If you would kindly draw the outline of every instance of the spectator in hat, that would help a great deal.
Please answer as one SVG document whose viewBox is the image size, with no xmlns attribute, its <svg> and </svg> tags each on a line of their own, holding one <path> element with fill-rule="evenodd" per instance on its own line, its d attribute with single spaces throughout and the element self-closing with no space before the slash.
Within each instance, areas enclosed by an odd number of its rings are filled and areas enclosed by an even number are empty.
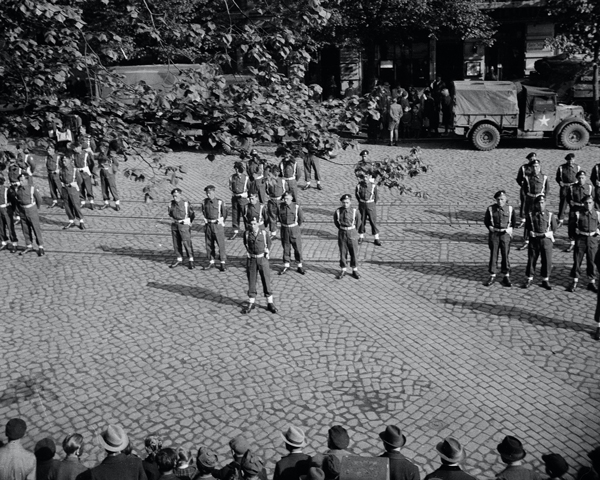
<svg viewBox="0 0 600 480">
<path fill-rule="evenodd" d="M 182 480 L 191 480 L 195 477 L 197 473 L 197 469 L 193 462 L 193 456 L 191 450 L 181 447 L 179 447 L 176 452 L 177 454 L 177 464 L 175 469 L 174 474 Z"/>
<path fill-rule="evenodd" d="M 510 263 L 509 259 L 510 245 L 512 240 L 513 230 L 517 226 L 516 213 L 511 205 L 507 205 L 507 198 L 505 190 L 500 190 L 493 195 L 496 203 L 489 206 L 485 213 L 484 224 L 489 231 L 488 238 L 488 245 L 490 250 L 489 271 L 490 277 L 484 286 L 491 286 L 494 282 L 496 278 L 498 256 L 499 252 L 501 256 L 501 272 L 504 276 L 502 284 L 507 287 L 511 287 L 510 274 Z"/>
<path fill-rule="evenodd" d="M 196 477 L 192 480 L 206 480 L 210 479 L 214 477 L 214 471 L 217 464 L 218 458 L 215 452 L 207 447 L 201 446 L 198 451 L 196 459 L 196 466 L 198 471 Z"/>
<path fill-rule="evenodd" d="M 336 457 L 340 460 L 351 454 L 346 450 L 350 442 L 348 433 L 346 429 L 339 425 L 333 425 L 328 432 L 328 450 L 325 455 L 332 455 Z"/>
<path fill-rule="evenodd" d="M 550 453 L 552 454 L 542 455 L 542 461 L 544 461 L 546 473 L 550 476 L 549 480 L 562 480 L 562 477 L 566 474 L 569 469 L 568 465 L 564 458 L 560 454 Z"/>
<path fill-rule="evenodd" d="M 390 480 L 419 480 L 420 476 L 418 467 L 404 456 L 400 451 L 406 442 L 406 438 L 399 427 L 394 425 L 388 425 L 385 430 L 379 434 L 386 452 L 379 456 L 389 458 Z"/>
<path fill-rule="evenodd" d="M 52 477 L 55 477 L 57 469 L 61 462 L 57 459 L 54 458 L 56 453 L 56 446 L 54 441 L 50 438 L 44 438 L 36 443 L 34 450 L 34 454 L 36 458 L 36 480 L 47 480 Z"/>
<path fill-rule="evenodd" d="M 505 469 L 496 475 L 497 480 L 541 480 L 541 476 L 537 473 L 523 466 L 523 460 L 526 455 L 525 451 L 520 440 L 513 436 L 506 436 L 496 448 L 501 457 L 503 463 L 507 465 Z"/>
<path fill-rule="evenodd" d="M 179 478 L 173 473 L 177 466 L 177 452 L 172 448 L 167 447 L 159 450 L 155 455 L 155 461 L 159 471 L 161 480 L 179 480 Z"/>
<path fill-rule="evenodd" d="M 228 480 L 234 474 L 238 479 L 241 475 L 241 462 L 244 456 L 250 449 L 250 445 L 247 439 L 244 436 L 240 435 L 230 440 L 229 445 L 233 460 L 233 461 L 220 469 L 213 469 L 212 476 L 215 478 L 223 480 Z M 266 478 L 262 480 L 266 480 Z"/>
<path fill-rule="evenodd" d="M 17 479 L 32 480 L 36 480 L 36 458 L 34 454 L 24 449 L 21 444 L 21 440 L 24 436 L 26 431 L 26 423 L 22 420 L 18 418 L 12 418 L 6 425 L 5 433 L 8 440 L 8 443 L 0 448 L 0 480 Z"/>
<path fill-rule="evenodd" d="M 77 476 L 86 471 L 88 469 L 81 463 L 80 458 L 83 452 L 83 436 L 77 433 L 69 435 L 63 440 L 62 445 L 63 450 L 66 454 L 66 457 L 58 465 L 54 476 L 49 476 L 50 480 L 76 480 Z"/>
<path fill-rule="evenodd" d="M 448 437 L 437 444 L 436 449 L 441 459 L 442 465 L 436 470 L 426 476 L 424 480 L 431 480 L 435 479 L 444 480 L 475 480 L 475 478 L 461 470 L 459 463 L 463 461 L 465 455 L 464 450 L 458 441 L 452 437 Z"/>
<path fill-rule="evenodd" d="M 248 480 L 262 480 L 267 478 L 266 471 L 264 467 L 264 463 L 262 459 L 248 450 L 244 455 L 241 461 L 241 470 L 242 478 Z"/>
<path fill-rule="evenodd" d="M 600 477 L 600 447 L 596 448 L 587 454 L 591 461 L 591 467 L 583 467 L 578 471 L 576 476 L 576 480 L 598 480 Z"/>
<path fill-rule="evenodd" d="M 163 443 L 162 439 L 159 435 L 153 434 L 146 437 L 144 441 L 145 450 L 147 454 L 146 458 L 143 460 L 142 464 L 148 480 L 157 480 L 160 478 L 160 474 L 156 460 L 156 455 L 162 447 Z"/>
<path fill-rule="evenodd" d="M 113 480 L 117 478 L 120 480 L 148 480 L 141 462 L 132 461 L 131 457 L 122 452 L 129 446 L 129 439 L 123 428 L 119 425 L 109 425 L 97 438 L 98 442 L 106 451 L 106 458 L 98 465 L 83 474 L 85 480 Z"/>
<path fill-rule="evenodd" d="M 311 467 L 306 475 L 302 475 L 298 478 L 301 480 L 325 480 L 326 478 L 324 471 L 322 469 L 315 467 Z"/>
<path fill-rule="evenodd" d="M 342 460 L 338 456 L 332 455 L 327 455 L 324 460 L 322 469 L 325 476 L 325 480 L 339 480 L 340 475 L 341 471 L 341 464 Z"/>
<path fill-rule="evenodd" d="M 286 456 L 281 458 L 275 465 L 273 480 L 297 480 L 302 475 L 306 475 L 309 470 L 309 465 L 310 457 L 306 454 L 302 452 L 302 448 L 306 445 L 304 432 L 299 428 L 291 425 L 282 437 L 285 443 L 285 447 L 288 452 Z"/>
</svg>

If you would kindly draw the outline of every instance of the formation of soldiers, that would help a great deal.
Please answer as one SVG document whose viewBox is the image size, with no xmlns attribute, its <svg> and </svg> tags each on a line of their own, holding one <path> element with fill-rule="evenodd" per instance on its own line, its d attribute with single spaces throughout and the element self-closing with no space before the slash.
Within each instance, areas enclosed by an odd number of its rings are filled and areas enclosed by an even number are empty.
<svg viewBox="0 0 600 480">
<path fill-rule="evenodd" d="M 242 237 L 247 254 L 248 301 L 242 313 L 249 314 L 256 307 L 257 285 L 259 274 L 269 312 L 277 313 L 272 294 L 269 260 L 273 241 L 280 235 L 283 248 L 283 266 L 277 274 L 284 275 L 291 269 L 293 249 L 296 271 L 305 276 L 306 270 L 303 261 L 301 226 L 304 222 L 304 212 L 298 201 L 298 167 L 296 157 L 286 154 L 278 165 L 268 163 L 253 149 L 247 161 L 237 161 L 234 165 L 234 172 L 229 179 L 229 189 L 231 193 L 231 223 L 233 231 L 228 240 L 233 240 L 239 235 L 242 222 L 245 228 Z M 338 232 L 338 243 L 340 254 L 340 271 L 335 278 L 342 279 L 348 270 L 348 256 L 353 279 L 360 279 L 357 257 L 359 244 L 364 242 L 366 222 L 370 222 L 375 245 L 381 246 L 375 208 L 378 197 L 377 187 L 373 175 L 367 170 L 364 176 L 360 177 L 355 192 L 358 208 L 352 206 L 352 195 L 346 194 L 340 198 L 341 206 L 333 213 L 333 220 Z M 225 271 L 227 258 L 224 228 L 229 212 L 225 202 L 215 196 L 216 186 L 210 185 L 205 188 L 207 197 L 200 206 L 203 221 L 207 256 L 209 261 L 204 270 L 215 268 L 218 258 L 220 271 Z M 190 203 L 182 199 L 182 190 L 176 187 L 171 193 L 173 198 L 167 210 L 172 220 L 171 231 L 176 258 L 170 268 L 174 268 L 183 264 L 185 251 L 189 269 L 196 268 L 191 238 L 191 225 L 197 215 Z M 315 170 L 318 191 L 323 189 L 319 170 L 318 157 L 308 155 L 305 161 L 305 183 L 303 190 L 310 188 L 310 169 Z M 369 152 L 362 151 L 361 157 L 365 159 Z"/>
<path fill-rule="evenodd" d="M 523 288 L 530 288 L 533 283 L 534 273 L 539 259 L 541 264 L 542 287 L 551 291 L 550 277 L 552 270 L 552 258 L 556 232 L 566 221 L 568 226 L 569 247 L 564 252 L 573 253 L 573 265 L 570 272 L 572 281 L 567 290 L 573 292 L 577 291 L 582 273 L 582 261 L 586 258 L 587 289 L 597 294 L 596 275 L 600 266 L 600 258 L 598 254 L 598 237 L 600 233 L 600 164 L 593 166 L 590 184 L 586 182 L 587 174 L 574 162 L 575 156 L 572 152 L 565 156 L 566 162 L 558 167 L 555 178 L 559 186 L 559 210 L 557 215 L 547 210 L 546 206 L 550 183 L 548 175 L 543 174 L 536 153 L 532 152 L 527 157 L 528 162 L 520 167 L 516 179 L 520 187 L 520 198 L 519 221 L 514 207 L 507 204 L 507 194 L 503 189 L 494 194 L 495 204 L 489 206 L 485 214 L 484 223 L 489 232 L 489 247 L 490 251 L 489 270 L 490 276 L 485 285 L 490 286 L 496 281 L 498 255 L 501 259 L 502 286 L 511 287 L 509 254 L 515 228 L 524 227 L 524 244 L 517 249 L 527 249 L 528 257 Z M 595 319 L 597 325 L 594 338 L 600 341 L 600 312 L 596 311 Z"/>
</svg>

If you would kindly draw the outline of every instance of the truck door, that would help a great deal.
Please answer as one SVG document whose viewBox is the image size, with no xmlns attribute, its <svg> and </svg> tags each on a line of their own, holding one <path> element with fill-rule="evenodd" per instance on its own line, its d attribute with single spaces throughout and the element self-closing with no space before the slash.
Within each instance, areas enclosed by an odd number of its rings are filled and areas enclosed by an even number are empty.
<svg viewBox="0 0 600 480">
<path fill-rule="evenodd" d="M 527 115 L 525 122 L 525 130 L 532 131 L 553 131 L 556 124 L 556 96 L 537 96 L 533 98 L 533 106 L 531 114 Z"/>
</svg>

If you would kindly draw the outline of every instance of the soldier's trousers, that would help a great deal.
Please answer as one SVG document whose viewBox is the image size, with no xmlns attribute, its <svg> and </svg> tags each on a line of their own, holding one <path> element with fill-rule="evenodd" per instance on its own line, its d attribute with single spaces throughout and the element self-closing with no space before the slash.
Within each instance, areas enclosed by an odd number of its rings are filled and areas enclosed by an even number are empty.
<svg viewBox="0 0 600 480">
<path fill-rule="evenodd" d="M 26 245 L 28 246 L 33 244 L 33 236 L 34 234 L 38 246 L 43 245 L 43 241 L 39 215 L 37 208 L 35 205 L 29 208 L 20 208 L 20 212 L 22 229 L 25 239 Z"/>
<path fill-rule="evenodd" d="M 488 241 L 490 250 L 489 273 L 493 275 L 496 274 L 497 268 L 498 254 L 500 251 L 501 259 L 501 273 L 506 274 L 510 274 L 510 266 L 509 257 L 511 240 L 511 236 L 507 233 L 496 232 L 492 233 L 490 231 Z"/>
<path fill-rule="evenodd" d="M 584 256 L 586 257 L 586 274 L 591 280 L 595 275 L 595 266 L 594 261 L 598 248 L 598 237 L 590 237 L 581 235 L 577 235 L 575 242 L 575 247 L 573 253 L 573 259 L 574 263 L 570 273 L 571 278 L 580 278 L 581 274 L 581 266 Z"/>
<path fill-rule="evenodd" d="M 249 193 L 258 193 L 259 202 L 264 205 L 268 199 L 266 192 L 266 186 L 264 178 L 261 178 L 256 180 L 251 181 L 248 188 Z"/>
<path fill-rule="evenodd" d="M 357 268 L 358 240 L 356 229 L 348 230 L 344 230 L 340 229 L 338 232 L 338 244 L 340 252 L 340 268 L 347 268 L 347 257 L 350 253 L 350 266 L 353 268 Z"/>
<path fill-rule="evenodd" d="M 247 258 L 247 275 L 249 286 L 248 294 L 249 298 L 256 298 L 257 294 L 257 283 L 258 275 L 260 274 L 264 295 L 265 297 L 269 297 L 272 293 L 271 287 L 269 262 L 267 258 L 263 257 L 259 258 Z"/>
<path fill-rule="evenodd" d="M 219 259 L 222 263 L 226 261 L 225 239 L 224 232 L 224 227 L 217 223 L 207 223 L 205 227 L 205 244 L 207 255 L 210 260 L 216 260 L 216 247 L 218 244 L 219 252 Z"/>
<path fill-rule="evenodd" d="M 73 186 L 69 185 L 70 186 L 62 186 L 62 197 L 65 211 L 69 220 L 73 220 L 77 218 L 79 220 L 83 219 L 83 215 L 81 211 L 80 202 L 78 193 L 77 189 Z"/>
<path fill-rule="evenodd" d="M 291 227 L 287 227 L 281 226 L 281 238 L 284 252 L 283 255 L 283 259 L 284 263 L 289 263 L 291 260 L 291 249 L 294 248 L 294 257 L 297 262 L 302 262 L 302 240 L 299 226 Z"/>
<path fill-rule="evenodd" d="M 58 173 L 48 172 L 48 180 L 50 195 L 52 200 L 55 201 L 59 200 L 61 197 L 61 184 Z"/>
<path fill-rule="evenodd" d="M 377 221 L 377 217 L 376 206 L 375 202 L 359 202 L 359 210 L 361 217 L 361 222 L 358 227 L 358 234 L 364 234 L 366 230 L 367 218 L 370 224 L 372 235 L 378 234 L 379 230 L 376 223 Z"/>
<path fill-rule="evenodd" d="M 110 201 L 110 196 L 112 195 L 114 201 L 118 201 L 119 197 L 117 188 L 116 183 L 116 177 L 114 173 L 108 173 L 105 169 L 101 169 L 100 174 L 101 188 L 104 202 Z"/>
<path fill-rule="evenodd" d="M 81 202 L 85 202 L 86 199 L 93 200 L 94 198 L 92 186 L 92 176 L 85 172 L 79 170 L 77 177 L 77 181 L 79 189 L 79 196 Z"/>
<path fill-rule="evenodd" d="M 191 236 L 191 226 L 176 222 L 171 223 L 171 231 L 174 251 L 178 259 L 183 259 L 183 250 L 184 248 L 188 259 L 193 260 L 193 250 Z"/>
<path fill-rule="evenodd" d="M 310 154 L 306 154 L 304 161 L 304 173 L 306 182 L 311 182 L 311 175 L 313 169 L 314 171 L 314 176 L 316 181 L 321 181 L 320 168 L 320 160 L 317 156 Z"/>
<path fill-rule="evenodd" d="M 528 261 L 526 269 L 526 277 L 533 277 L 538 259 L 541 257 L 541 275 L 544 279 L 550 276 L 552 268 L 552 255 L 553 243 L 551 239 L 546 237 L 534 237 L 529 239 L 528 252 Z"/>
<path fill-rule="evenodd" d="M 234 195 L 231 200 L 232 206 L 232 226 L 234 230 L 239 230 L 240 220 L 242 217 L 244 208 L 248 203 L 248 199 L 243 197 Z"/>
<path fill-rule="evenodd" d="M 269 199 L 267 206 L 266 212 L 265 225 L 272 234 L 276 232 L 278 212 L 279 210 L 280 200 Z"/>
<path fill-rule="evenodd" d="M 0 238 L 4 245 L 10 240 L 13 244 L 17 244 L 18 240 L 16 233 L 15 224 L 14 222 L 13 211 L 7 207 L 0 207 Z"/>
</svg>

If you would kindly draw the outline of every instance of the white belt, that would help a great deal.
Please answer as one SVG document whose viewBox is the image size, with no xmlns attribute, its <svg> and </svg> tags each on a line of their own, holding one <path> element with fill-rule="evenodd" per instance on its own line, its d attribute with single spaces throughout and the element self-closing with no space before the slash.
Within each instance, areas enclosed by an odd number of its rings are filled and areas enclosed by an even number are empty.
<svg viewBox="0 0 600 480">
<path fill-rule="evenodd" d="M 265 176 L 263 175 L 259 176 L 255 176 L 254 179 L 254 180 L 258 180 L 263 178 Z"/>
<path fill-rule="evenodd" d="M 374 200 L 360 200 L 361 203 L 373 203 L 376 201 Z"/>
<path fill-rule="evenodd" d="M 596 236 L 597 232 L 583 232 L 578 229 L 576 229 L 576 234 L 579 235 L 585 236 L 589 237 Z"/>
<path fill-rule="evenodd" d="M 280 197 L 270 197 L 269 196 L 270 200 L 276 201 L 280 201 L 282 198 L 282 196 L 278 196 Z"/>
<path fill-rule="evenodd" d="M 571 202 L 571 206 L 575 206 L 582 207 L 583 205 L 583 203 L 581 203 Z"/>
<path fill-rule="evenodd" d="M 284 179 L 289 181 L 290 180 L 296 180 L 296 178 L 294 177 L 284 177 Z"/>
<path fill-rule="evenodd" d="M 535 238 L 538 237 L 545 237 L 552 238 L 548 235 L 552 235 L 553 237 L 553 233 L 551 232 L 546 232 L 540 233 L 534 232 L 530 232 L 530 236 Z"/>
<path fill-rule="evenodd" d="M 504 233 L 508 230 L 500 228 L 495 228 L 495 227 L 493 228 L 494 232 L 503 233 Z"/>
<path fill-rule="evenodd" d="M 248 255 L 252 258 L 260 258 L 264 257 L 265 254 L 263 253 L 261 254 L 250 254 Z"/>
<path fill-rule="evenodd" d="M 530 197 L 537 197 L 545 194 L 543 193 L 536 193 L 538 194 L 527 193 L 526 195 Z"/>
<path fill-rule="evenodd" d="M 2 204 L 1 206 L 0 204 L 0 208 L 6 208 L 8 204 Z"/>
<path fill-rule="evenodd" d="M 352 230 L 356 228 L 355 226 L 346 227 L 342 226 L 340 226 L 340 229 L 345 230 Z"/>
<path fill-rule="evenodd" d="M 298 223 L 297 222 L 292 224 L 287 225 L 285 224 L 281 224 L 282 227 L 286 227 L 289 228 L 298 226 Z"/>
<path fill-rule="evenodd" d="M 240 197 L 246 194 L 246 192 L 241 192 L 243 193 L 234 193 L 235 198 L 236 197 Z"/>
<path fill-rule="evenodd" d="M 31 208 L 35 205 L 33 202 L 32 204 L 24 205 L 20 205 L 24 208 Z"/>
<path fill-rule="evenodd" d="M 218 223 L 219 221 L 219 219 L 213 219 L 215 220 L 210 219 L 206 219 L 206 222 L 209 223 Z"/>
</svg>

